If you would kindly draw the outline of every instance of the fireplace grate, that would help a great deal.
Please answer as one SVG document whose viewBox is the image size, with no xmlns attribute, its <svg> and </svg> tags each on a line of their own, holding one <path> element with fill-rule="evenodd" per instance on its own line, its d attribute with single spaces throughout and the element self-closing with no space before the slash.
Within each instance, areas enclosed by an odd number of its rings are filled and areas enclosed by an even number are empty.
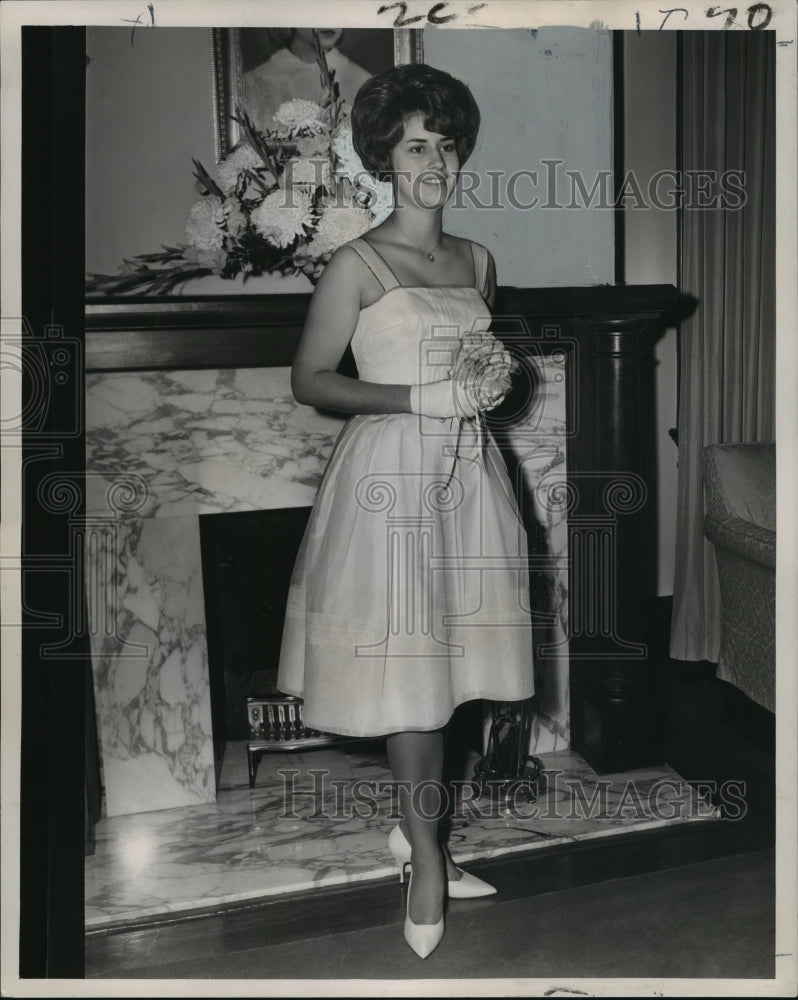
<svg viewBox="0 0 798 1000">
<path fill-rule="evenodd" d="M 252 676 L 247 704 L 249 731 L 247 746 L 249 781 L 250 788 L 254 787 L 260 753 L 268 752 L 280 752 L 301 750 L 347 742 L 352 739 L 305 727 L 302 715 L 303 702 L 301 698 L 277 692 L 274 671 L 255 671 Z"/>
</svg>

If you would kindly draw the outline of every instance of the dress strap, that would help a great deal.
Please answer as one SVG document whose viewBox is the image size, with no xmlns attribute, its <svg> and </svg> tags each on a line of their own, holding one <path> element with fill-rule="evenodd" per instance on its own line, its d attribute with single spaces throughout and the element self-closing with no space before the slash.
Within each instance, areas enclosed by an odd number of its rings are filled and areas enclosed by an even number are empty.
<svg viewBox="0 0 798 1000">
<path fill-rule="evenodd" d="M 488 263 L 489 259 L 488 252 L 485 247 L 472 241 L 470 242 L 474 262 L 475 276 L 475 287 L 485 299 L 488 293 Z"/>
<path fill-rule="evenodd" d="M 400 283 L 387 263 L 374 247 L 365 239 L 361 237 L 352 241 L 347 245 L 358 254 L 380 283 L 386 292 L 400 285 Z"/>
</svg>

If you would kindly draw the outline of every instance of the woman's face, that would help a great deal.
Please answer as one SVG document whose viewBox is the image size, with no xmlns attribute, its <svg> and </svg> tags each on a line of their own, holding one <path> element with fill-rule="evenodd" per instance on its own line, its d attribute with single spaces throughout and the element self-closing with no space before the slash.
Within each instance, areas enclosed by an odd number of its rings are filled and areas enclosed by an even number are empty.
<svg viewBox="0 0 798 1000">
<path fill-rule="evenodd" d="M 394 186 L 397 205 L 414 205 L 425 208 L 442 207 L 451 195 L 456 185 L 460 166 L 455 139 L 425 129 L 423 114 L 415 114 L 408 118 L 402 137 L 392 151 L 391 164 L 394 173 Z"/>
<path fill-rule="evenodd" d="M 338 41 L 342 33 L 343 29 L 339 28 L 320 28 L 316 29 L 308 28 L 296 28 L 295 33 L 298 39 L 315 48 L 314 34 L 318 36 L 322 49 L 326 52 L 330 50 Z"/>
</svg>

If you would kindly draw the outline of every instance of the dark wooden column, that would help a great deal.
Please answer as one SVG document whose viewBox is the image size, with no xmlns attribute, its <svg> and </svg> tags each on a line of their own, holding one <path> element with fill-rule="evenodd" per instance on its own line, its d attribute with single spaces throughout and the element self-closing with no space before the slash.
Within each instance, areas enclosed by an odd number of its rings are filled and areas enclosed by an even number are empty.
<svg viewBox="0 0 798 1000">
<path fill-rule="evenodd" d="M 576 322 L 578 390 L 578 421 L 568 459 L 574 500 L 569 515 L 570 670 L 571 730 L 572 744 L 599 773 L 661 763 L 662 746 L 659 710 L 647 685 L 648 654 L 642 622 L 644 604 L 655 596 L 647 585 L 651 579 L 652 541 L 656 538 L 655 483 L 649 458 L 653 452 L 653 348 L 658 329 L 656 313 L 626 316 L 599 315 Z"/>
<path fill-rule="evenodd" d="M 554 331 L 569 353 L 567 448 L 569 571 L 568 628 L 570 671 L 571 745 L 600 773 L 646 766 L 662 762 L 661 714 L 648 681 L 651 666 L 643 623 L 644 606 L 656 597 L 656 502 L 654 345 L 675 312 L 679 296 L 673 286 L 605 286 L 594 288 L 503 290 L 501 306 L 506 315 L 523 315 L 531 339 L 539 344 Z"/>
</svg>

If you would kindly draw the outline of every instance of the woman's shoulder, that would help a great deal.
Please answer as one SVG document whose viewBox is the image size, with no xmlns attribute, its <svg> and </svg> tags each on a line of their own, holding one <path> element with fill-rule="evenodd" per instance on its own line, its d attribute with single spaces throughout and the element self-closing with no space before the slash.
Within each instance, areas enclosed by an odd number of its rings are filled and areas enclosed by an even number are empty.
<svg viewBox="0 0 798 1000">
<path fill-rule="evenodd" d="M 341 276 L 350 272 L 354 275 L 360 263 L 362 266 L 362 255 L 358 252 L 362 239 L 358 237 L 338 247 L 332 254 L 325 268 L 325 274 L 331 270 Z"/>
<path fill-rule="evenodd" d="M 333 253 L 325 267 L 322 277 L 326 286 L 332 283 L 345 285 L 352 291 L 362 292 L 366 291 L 372 273 L 369 268 L 369 246 L 365 245 L 361 236 L 337 248 Z"/>
<path fill-rule="evenodd" d="M 476 241 L 465 238 L 458 238 L 461 244 L 463 251 L 471 254 L 474 262 L 475 282 L 476 286 L 487 302 L 491 304 L 495 293 L 496 277 L 496 269 L 493 257 L 487 247 Z"/>
<path fill-rule="evenodd" d="M 372 229 L 368 239 L 361 236 L 339 247 L 333 254 L 325 269 L 323 277 L 328 285 L 345 286 L 358 300 L 361 307 L 371 304 L 385 292 L 399 284 L 381 253 L 379 247 L 379 240 L 372 241 Z"/>
<path fill-rule="evenodd" d="M 483 271 L 488 274 L 495 269 L 493 257 L 488 248 L 476 241 L 465 237 L 449 236 L 455 241 L 459 249 L 463 255 L 472 255 L 477 266 L 478 272 Z"/>
<path fill-rule="evenodd" d="M 373 250 L 373 243 L 378 242 L 375 240 L 367 239 L 363 236 L 359 236 L 336 248 L 332 258 L 339 257 L 352 262 L 360 260 L 369 255 Z"/>
<path fill-rule="evenodd" d="M 452 236 L 451 238 L 457 241 L 460 246 L 464 249 L 470 248 L 477 254 L 485 257 L 486 260 L 491 260 L 492 256 L 488 248 L 477 241 L 464 237 L 460 237 Z"/>
</svg>

